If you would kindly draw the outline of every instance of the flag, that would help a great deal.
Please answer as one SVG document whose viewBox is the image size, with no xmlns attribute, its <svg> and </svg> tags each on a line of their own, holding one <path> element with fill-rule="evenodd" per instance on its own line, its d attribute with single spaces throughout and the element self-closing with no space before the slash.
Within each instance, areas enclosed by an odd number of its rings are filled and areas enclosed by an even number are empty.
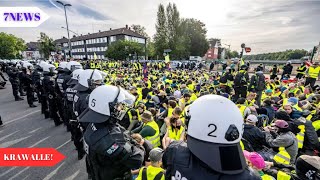
<svg viewBox="0 0 320 180">
<path fill-rule="evenodd" d="M 170 61 L 170 59 L 169 55 L 166 55 L 165 58 L 165 63 L 169 63 Z"/>
<path fill-rule="evenodd" d="M 95 52 L 94 53 L 94 60 L 98 59 L 97 58 L 97 56 Z"/>
<path fill-rule="evenodd" d="M 148 79 L 148 68 L 146 63 L 144 63 L 143 72 L 144 80 L 147 81 Z"/>
</svg>

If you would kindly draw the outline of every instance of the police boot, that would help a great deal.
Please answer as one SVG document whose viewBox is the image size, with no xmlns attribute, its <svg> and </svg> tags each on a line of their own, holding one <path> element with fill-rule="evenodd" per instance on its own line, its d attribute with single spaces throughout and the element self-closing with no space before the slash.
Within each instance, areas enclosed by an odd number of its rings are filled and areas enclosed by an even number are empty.
<svg viewBox="0 0 320 180">
<path fill-rule="evenodd" d="M 80 160 L 84 157 L 85 153 L 85 151 L 83 150 L 78 150 L 78 160 Z"/>
<path fill-rule="evenodd" d="M 28 106 L 32 108 L 37 107 L 36 105 L 32 104 Z"/>
<path fill-rule="evenodd" d="M 49 112 L 45 111 L 44 113 L 45 119 L 47 119 L 51 116 L 49 116 Z"/>
<path fill-rule="evenodd" d="M 62 122 L 58 119 L 54 119 L 55 126 L 58 126 L 62 124 Z"/>
<path fill-rule="evenodd" d="M 20 101 L 24 100 L 24 98 L 18 97 L 17 98 L 16 96 L 15 101 Z"/>
</svg>

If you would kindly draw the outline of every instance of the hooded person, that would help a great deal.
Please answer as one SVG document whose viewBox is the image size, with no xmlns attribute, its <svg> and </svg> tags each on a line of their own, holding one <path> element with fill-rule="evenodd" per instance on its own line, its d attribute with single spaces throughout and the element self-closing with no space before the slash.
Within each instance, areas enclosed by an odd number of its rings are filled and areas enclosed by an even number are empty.
<svg viewBox="0 0 320 180">
<path fill-rule="evenodd" d="M 163 158 L 163 165 L 166 170 L 166 179 L 199 179 L 204 180 L 227 179 L 236 179 L 243 180 L 258 179 L 260 178 L 250 173 L 248 169 L 239 143 L 242 137 L 243 125 L 243 118 L 238 108 L 233 102 L 226 98 L 218 95 L 204 95 L 193 102 L 190 106 L 188 116 L 189 120 L 187 136 L 187 143 L 183 141 L 174 141 L 170 143 L 165 152 Z M 229 113 L 223 113 L 227 107 Z M 215 113 L 215 117 L 211 115 Z"/>
<path fill-rule="evenodd" d="M 296 164 L 296 175 L 292 175 L 292 179 L 295 180 L 319 180 L 320 178 L 320 157 L 314 156 L 302 155 L 297 159 Z"/>
<path fill-rule="evenodd" d="M 108 85 L 104 85 L 98 87 L 91 92 L 89 99 L 89 108 L 81 114 L 78 121 L 88 123 L 88 125 L 83 137 L 84 144 L 84 148 L 90 161 L 93 170 L 92 174 L 94 179 L 99 180 L 107 180 L 120 179 L 127 180 L 132 179 L 131 170 L 140 168 L 143 162 L 144 152 L 140 145 L 137 144 L 125 131 L 125 129 L 118 125 L 117 121 L 119 121 L 119 112 L 116 107 L 120 104 L 133 104 L 135 100 L 134 96 L 123 89 L 119 87 Z"/>
</svg>

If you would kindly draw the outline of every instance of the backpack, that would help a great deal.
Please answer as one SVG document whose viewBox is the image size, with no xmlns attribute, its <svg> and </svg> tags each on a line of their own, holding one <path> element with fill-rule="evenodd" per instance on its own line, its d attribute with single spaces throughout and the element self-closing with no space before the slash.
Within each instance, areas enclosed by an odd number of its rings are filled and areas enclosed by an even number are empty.
<svg viewBox="0 0 320 180">
<path fill-rule="evenodd" d="M 227 83 L 227 74 L 225 73 L 221 76 L 220 81 L 220 83 Z"/>
<path fill-rule="evenodd" d="M 264 76 L 255 75 L 255 79 L 256 83 L 255 81 L 256 86 L 255 89 L 259 91 L 263 91 L 266 87 L 265 83 L 265 79 Z"/>
<path fill-rule="evenodd" d="M 236 77 L 235 75 L 234 84 L 236 86 L 242 86 L 247 85 L 247 79 L 245 78 L 245 74 L 244 72 L 241 72 L 237 73 Z"/>
</svg>

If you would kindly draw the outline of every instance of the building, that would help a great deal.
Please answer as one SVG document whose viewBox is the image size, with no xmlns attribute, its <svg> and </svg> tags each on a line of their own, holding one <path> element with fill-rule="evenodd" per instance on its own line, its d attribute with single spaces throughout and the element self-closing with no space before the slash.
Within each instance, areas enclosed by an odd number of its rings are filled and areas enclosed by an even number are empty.
<svg viewBox="0 0 320 180">
<path fill-rule="evenodd" d="M 221 47 L 221 39 L 211 38 L 211 40 L 210 38 L 208 42 L 209 44 L 209 48 L 206 54 L 205 55 L 205 59 L 208 60 L 213 60 L 218 59 L 219 51 L 219 47 Z"/>
<path fill-rule="evenodd" d="M 76 59 L 94 59 L 94 52 L 97 56 L 97 59 L 105 59 L 105 52 L 110 44 L 118 40 L 130 40 L 135 41 L 145 46 L 146 46 L 146 37 L 143 36 L 133 31 L 126 25 L 126 27 L 117 29 L 111 29 L 111 27 L 109 31 L 101 31 L 92 34 L 88 33 L 87 35 L 73 36 L 71 39 L 72 57 Z M 61 54 L 64 55 L 66 54 L 66 57 L 69 58 L 68 49 L 69 49 L 68 44 L 68 39 L 64 37 L 60 39 L 55 40 L 56 45 L 61 48 Z"/>
<path fill-rule="evenodd" d="M 27 47 L 25 51 L 22 51 L 22 55 L 23 59 L 27 59 L 31 60 L 32 59 L 37 59 L 42 58 L 44 57 L 40 54 L 39 47 L 39 43 L 37 42 L 30 42 L 26 44 Z"/>
</svg>

